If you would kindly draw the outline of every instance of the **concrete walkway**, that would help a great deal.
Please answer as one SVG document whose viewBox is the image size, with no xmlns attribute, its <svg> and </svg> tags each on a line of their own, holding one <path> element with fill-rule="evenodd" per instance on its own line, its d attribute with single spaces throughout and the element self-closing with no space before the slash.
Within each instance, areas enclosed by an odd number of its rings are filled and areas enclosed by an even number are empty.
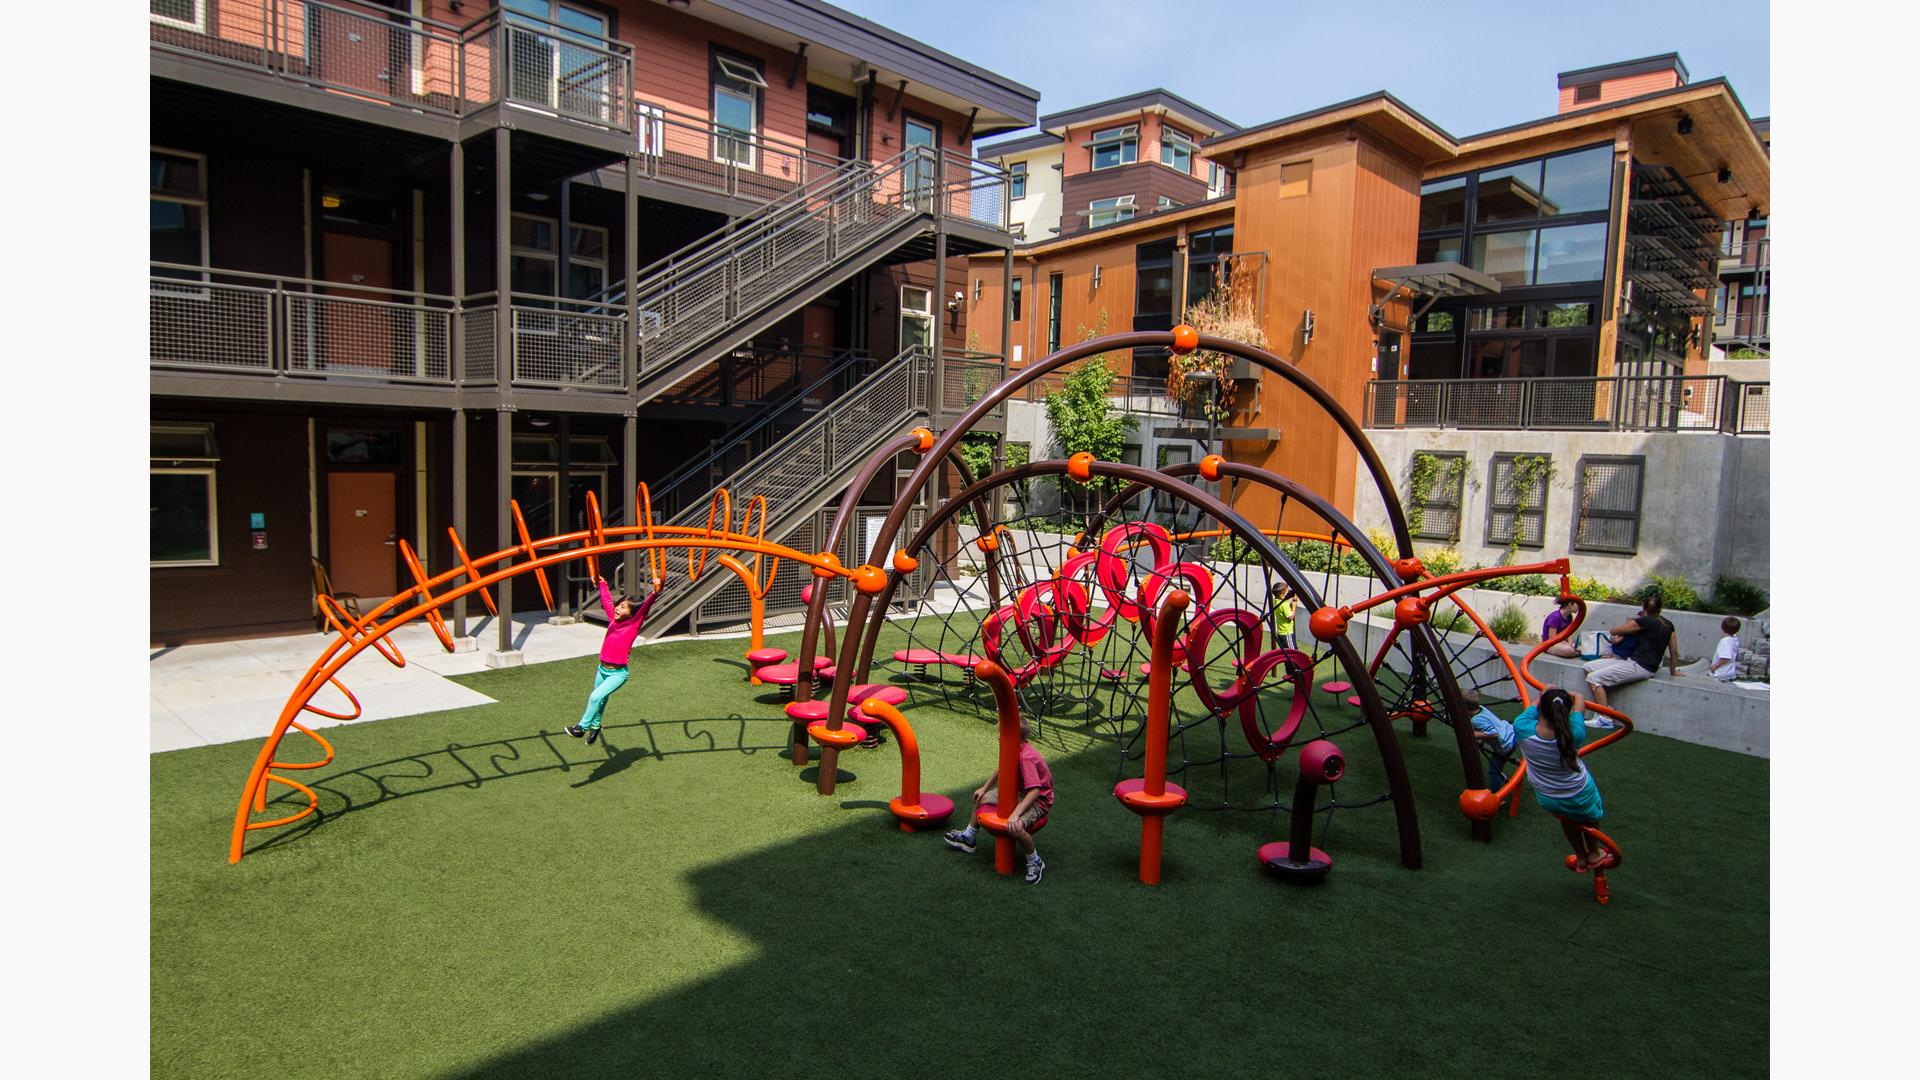
<svg viewBox="0 0 1920 1080">
<path fill-rule="evenodd" d="M 262 737 L 270 731 L 294 686 L 327 644 L 331 636 L 315 633 L 159 649 L 150 654 L 151 753 Z M 496 623 L 484 615 L 468 627 L 480 650 L 448 654 L 425 624 L 407 625 L 391 635 L 409 663 L 399 670 L 369 650 L 353 660 L 341 678 L 363 705 L 361 722 L 491 703 L 491 699 L 445 678 L 486 669 L 486 651 L 493 647 Z M 546 613 L 525 613 L 514 618 L 513 641 L 530 664 L 595 654 L 605 630 L 597 624 L 548 625 Z M 314 699 L 317 705 L 340 713 L 352 710 L 336 688 L 327 687 Z M 339 723 L 310 713 L 300 721 L 315 728 Z"/>
</svg>

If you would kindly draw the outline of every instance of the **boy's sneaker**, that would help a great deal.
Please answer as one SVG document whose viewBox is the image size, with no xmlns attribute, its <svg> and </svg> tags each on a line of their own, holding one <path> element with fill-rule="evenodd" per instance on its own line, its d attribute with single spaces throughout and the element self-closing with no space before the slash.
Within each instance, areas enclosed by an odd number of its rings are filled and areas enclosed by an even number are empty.
<svg viewBox="0 0 1920 1080">
<path fill-rule="evenodd" d="M 1025 880 L 1026 884 L 1032 885 L 1041 882 L 1046 863 L 1036 853 L 1028 858 Z"/>
<path fill-rule="evenodd" d="M 578 725 L 568 725 L 563 729 L 565 733 L 575 738 L 582 738 L 585 734 L 584 730 Z"/>
<path fill-rule="evenodd" d="M 1611 729 L 1616 726 L 1614 721 L 1610 718 L 1596 714 L 1585 717 L 1585 722 L 1587 726 L 1603 729 Z"/>
<path fill-rule="evenodd" d="M 944 833 L 944 839 L 948 846 L 969 854 L 973 853 L 976 849 L 976 840 L 960 829 Z"/>
<path fill-rule="evenodd" d="M 585 735 L 585 740 L 588 745 L 596 743 L 600 735 L 601 728 L 597 726 L 587 731 Z"/>
</svg>

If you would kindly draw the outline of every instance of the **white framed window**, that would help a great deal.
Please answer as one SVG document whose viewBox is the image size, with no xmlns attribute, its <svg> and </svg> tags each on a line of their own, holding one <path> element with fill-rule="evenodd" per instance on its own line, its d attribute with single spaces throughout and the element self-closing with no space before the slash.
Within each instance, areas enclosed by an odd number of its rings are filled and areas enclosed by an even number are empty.
<svg viewBox="0 0 1920 1080">
<path fill-rule="evenodd" d="M 205 155 L 155 147 L 150 152 L 150 259 L 154 262 L 206 267 L 209 261 L 209 234 L 206 191 L 207 162 Z M 159 276 L 194 277 L 184 271 L 155 271 Z"/>
<path fill-rule="evenodd" d="M 1208 198 L 1218 198 L 1226 192 L 1228 185 L 1228 173 L 1222 166 L 1214 162 L 1207 162 L 1207 172 Z"/>
<path fill-rule="evenodd" d="M 1092 160 L 1091 168 L 1096 170 L 1130 164 L 1137 162 L 1138 144 L 1138 124 L 1095 131 L 1091 137 L 1090 146 Z"/>
<path fill-rule="evenodd" d="M 1160 153 L 1161 164 L 1171 167 L 1184 174 L 1191 175 L 1195 147 L 1192 139 L 1183 133 L 1170 128 L 1163 128 Z"/>
<path fill-rule="evenodd" d="M 219 564 L 216 473 L 219 457 L 211 424 L 153 424 L 150 430 L 150 566 L 211 566 Z"/>
<path fill-rule="evenodd" d="M 198 32 L 205 32 L 206 0 L 150 0 L 150 21 L 165 25 Z"/>
<path fill-rule="evenodd" d="M 1089 229 L 1106 225 L 1131 220 L 1135 213 L 1135 196 L 1130 194 L 1111 198 L 1092 200 L 1087 211 Z"/>
<path fill-rule="evenodd" d="M 1165 210 L 1178 207 L 1182 204 L 1165 195 L 1157 196 L 1156 207 L 1157 210 Z"/>
<path fill-rule="evenodd" d="M 756 168 L 757 159 L 756 135 L 758 128 L 761 95 L 767 84 L 757 64 L 742 58 L 715 52 L 711 76 L 713 100 L 712 113 L 714 127 L 713 156 L 714 161 L 733 163 L 748 169 Z"/>
<path fill-rule="evenodd" d="M 574 224 L 569 231 L 568 276 L 565 294 L 559 292 L 559 259 L 555 244 L 558 233 L 558 219 L 530 214 L 514 213 L 510 231 L 510 277 L 513 293 L 541 297 L 561 295 L 577 299 L 592 298 L 605 290 L 608 270 L 608 229 L 599 226 Z"/>
<path fill-rule="evenodd" d="M 902 285 L 900 295 L 900 328 L 899 343 L 902 351 L 911 347 L 931 348 L 935 329 L 932 293 L 930 289 L 909 285 Z"/>
</svg>

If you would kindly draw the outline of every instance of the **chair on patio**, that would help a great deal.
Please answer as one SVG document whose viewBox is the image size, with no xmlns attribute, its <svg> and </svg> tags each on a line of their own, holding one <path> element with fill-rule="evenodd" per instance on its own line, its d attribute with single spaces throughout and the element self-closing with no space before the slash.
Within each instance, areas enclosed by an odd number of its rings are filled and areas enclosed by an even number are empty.
<svg viewBox="0 0 1920 1080">
<path fill-rule="evenodd" d="M 317 598 L 322 595 L 330 596 L 341 605 L 342 609 L 356 621 L 364 621 L 365 616 L 360 607 L 358 594 L 350 592 L 340 593 L 334 591 L 330 576 L 324 563 L 316 557 L 311 558 L 316 602 L 316 616 L 317 630 L 324 633 L 328 628 L 325 613 L 318 611 Z"/>
</svg>

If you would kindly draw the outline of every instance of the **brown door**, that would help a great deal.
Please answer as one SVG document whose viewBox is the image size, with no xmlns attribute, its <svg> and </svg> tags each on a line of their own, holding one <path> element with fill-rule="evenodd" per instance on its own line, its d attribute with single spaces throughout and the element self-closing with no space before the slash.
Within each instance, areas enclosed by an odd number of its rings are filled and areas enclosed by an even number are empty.
<svg viewBox="0 0 1920 1080">
<path fill-rule="evenodd" d="M 337 471 L 328 473 L 328 567 L 336 589 L 366 597 L 388 597 L 396 592 L 396 473 L 381 471 Z"/>
<path fill-rule="evenodd" d="M 394 374 L 413 374 L 398 362 L 391 310 L 387 305 L 394 297 L 369 290 L 393 287 L 393 240 L 354 232 L 327 230 L 322 235 L 323 280 L 342 284 L 327 288 L 320 319 L 325 367 L 329 369 L 371 369 Z"/>
</svg>

